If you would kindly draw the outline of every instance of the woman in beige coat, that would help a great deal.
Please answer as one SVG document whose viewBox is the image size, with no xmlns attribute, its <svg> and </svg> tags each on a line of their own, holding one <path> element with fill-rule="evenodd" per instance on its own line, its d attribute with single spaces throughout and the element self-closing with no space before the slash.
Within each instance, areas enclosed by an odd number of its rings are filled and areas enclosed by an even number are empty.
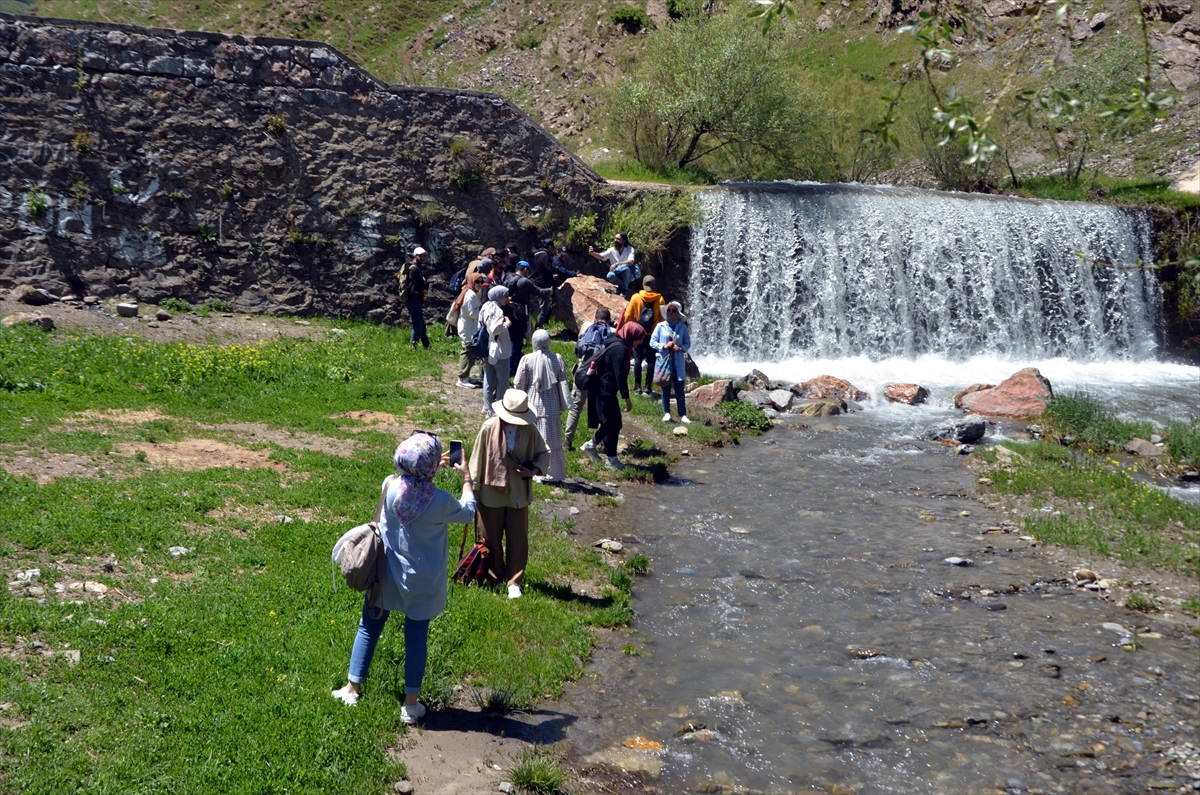
<svg viewBox="0 0 1200 795">
<path fill-rule="evenodd" d="M 469 470 L 477 489 L 477 520 L 482 529 L 482 534 L 491 554 L 492 572 L 500 581 L 507 581 L 509 599 L 519 598 L 528 557 L 528 514 L 533 495 L 532 477 L 546 473 L 550 458 L 549 450 L 536 427 L 536 415 L 528 408 L 528 394 L 518 389 L 510 389 L 492 407 L 495 414 L 484 422 L 477 436 L 470 460 Z"/>
</svg>

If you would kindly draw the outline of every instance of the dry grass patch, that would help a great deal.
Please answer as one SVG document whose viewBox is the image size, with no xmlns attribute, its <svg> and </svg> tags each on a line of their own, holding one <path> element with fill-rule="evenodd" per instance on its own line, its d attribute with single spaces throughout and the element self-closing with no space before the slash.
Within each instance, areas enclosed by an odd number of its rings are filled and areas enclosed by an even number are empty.
<svg viewBox="0 0 1200 795">
<path fill-rule="evenodd" d="M 225 423 L 221 424 L 199 424 L 198 428 L 230 432 L 246 443 L 271 443 L 285 448 L 312 451 L 347 458 L 351 458 L 357 448 L 357 441 L 350 439 L 340 439 L 302 432 L 295 432 L 274 428 L 261 423 Z"/>
<path fill-rule="evenodd" d="M 263 468 L 282 470 L 287 468 L 285 463 L 268 460 L 268 451 L 251 450 L 222 442 L 204 439 L 187 439 L 182 441 L 169 443 L 143 442 L 123 442 L 116 444 L 114 453 L 120 455 L 138 458 L 141 452 L 147 462 L 157 465 L 163 465 L 182 470 L 197 470 L 230 466 L 242 469 Z"/>
</svg>

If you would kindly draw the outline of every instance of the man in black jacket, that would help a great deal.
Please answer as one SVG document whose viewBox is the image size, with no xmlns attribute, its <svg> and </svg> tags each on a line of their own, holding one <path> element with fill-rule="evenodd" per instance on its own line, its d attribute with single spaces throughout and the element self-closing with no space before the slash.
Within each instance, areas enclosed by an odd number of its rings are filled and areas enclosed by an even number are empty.
<svg viewBox="0 0 1200 795">
<path fill-rule="evenodd" d="M 512 325 L 509 330 L 513 348 L 511 362 L 514 373 L 517 363 L 523 354 L 523 350 L 529 330 L 530 304 L 535 296 L 540 300 L 548 301 L 551 294 L 550 290 L 541 288 L 528 278 L 530 266 L 528 262 L 517 259 L 516 255 L 510 255 L 509 259 L 514 271 L 504 276 L 503 285 L 509 289 L 514 313 Z"/>
<path fill-rule="evenodd" d="M 540 309 L 537 313 L 535 328 L 541 328 L 547 323 L 556 300 L 555 288 L 568 278 L 575 277 L 577 273 L 564 267 L 560 258 L 555 255 L 554 241 L 546 238 L 542 243 L 542 247 L 533 254 L 530 278 L 537 287 L 550 290 L 549 297 L 544 297 L 540 294 L 534 298 L 534 304 L 540 304 Z M 534 311 L 531 306 L 531 316 Z"/>
</svg>

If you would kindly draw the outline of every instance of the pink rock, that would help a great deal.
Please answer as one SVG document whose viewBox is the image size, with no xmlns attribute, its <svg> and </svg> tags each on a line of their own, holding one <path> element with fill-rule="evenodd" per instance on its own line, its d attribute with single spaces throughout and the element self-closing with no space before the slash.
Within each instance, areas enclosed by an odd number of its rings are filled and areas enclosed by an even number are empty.
<svg viewBox="0 0 1200 795">
<path fill-rule="evenodd" d="M 982 415 L 1021 418 L 1038 416 L 1044 413 L 1053 395 L 1050 382 L 1035 368 L 1026 368 L 1011 376 L 995 387 L 975 391 L 962 395 L 961 406 L 969 412 Z"/>
<path fill-rule="evenodd" d="M 736 399 L 730 380 L 718 380 L 712 383 L 697 388 L 687 395 L 687 404 L 707 408 L 711 408 L 719 403 Z"/>
<path fill-rule="evenodd" d="M 793 388 L 799 397 L 814 400 L 825 400 L 831 398 L 859 402 L 870 400 L 870 394 L 859 390 L 847 381 L 828 375 L 822 375 Z"/>
<path fill-rule="evenodd" d="M 955 408 L 963 408 L 963 399 L 966 395 L 983 390 L 993 389 L 996 385 L 986 384 L 974 384 L 956 393 L 953 400 Z"/>
<path fill-rule="evenodd" d="M 593 322 L 597 308 L 606 307 L 611 311 L 614 326 L 625 310 L 628 301 L 613 292 L 614 286 L 604 279 L 587 275 L 580 275 L 569 279 L 557 290 L 561 301 L 555 305 L 555 314 L 573 334 L 577 334 Z"/>
<path fill-rule="evenodd" d="M 927 400 L 929 394 L 927 389 L 916 384 L 908 383 L 895 383 L 884 386 L 884 397 L 890 402 L 900 402 L 912 405 L 923 403 Z"/>
</svg>

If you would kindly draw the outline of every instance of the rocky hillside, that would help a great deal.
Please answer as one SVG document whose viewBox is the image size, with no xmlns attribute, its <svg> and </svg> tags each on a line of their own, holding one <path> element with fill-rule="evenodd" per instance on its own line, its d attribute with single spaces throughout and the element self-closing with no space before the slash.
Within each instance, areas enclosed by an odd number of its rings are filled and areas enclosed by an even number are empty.
<svg viewBox="0 0 1200 795">
<path fill-rule="evenodd" d="M 397 263 L 418 243 L 429 250 L 441 276 L 462 265 L 484 247 L 515 239 L 526 251 L 540 233 L 563 230 L 568 218 L 596 207 L 600 178 L 515 106 L 495 95 L 465 90 L 417 89 L 385 84 L 325 44 L 106 25 L 47 25 L 0 14 L 0 161 L 0 285 L 32 284 L 58 294 L 229 301 L 237 311 L 304 313 L 395 319 Z"/>
<path fill-rule="evenodd" d="M 504 94 L 592 164 L 623 157 L 604 120 L 608 88 L 670 20 L 669 11 L 703 6 L 702 0 L 582 0 L 566 3 L 537 0 L 362 0 L 218 1 L 192 4 L 166 0 L 38 0 L 29 6 L 35 14 L 328 40 L 386 81 L 487 90 Z M 829 89 L 824 101 L 845 106 L 852 132 L 883 115 L 881 96 L 894 90 L 917 50 L 912 37 L 897 30 L 923 6 L 916 0 L 844 0 L 818 3 L 798 1 L 797 23 L 789 27 L 797 65 L 811 82 Z M 1178 98 L 1170 119 L 1089 139 L 1086 167 L 1114 177 L 1179 176 L 1200 160 L 1200 0 L 1142 0 L 1148 12 L 1158 88 L 1174 91 Z M 1139 70 L 1139 23 L 1132 0 L 1085 0 L 1067 16 L 1065 37 L 1048 30 L 1020 49 L 981 47 L 961 35 L 955 81 L 982 96 L 1013 62 L 1027 73 L 1042 72 L 1044 57 L 1054 58 L 1061 84 L 1077 84 L 1094 95 Z M 1022 176 L 1051 173 L 1073 166 L 1069 152 L 1083 134 L 1070 130 L 1025 130 L 1021 125 L 1005 124 L 1009 164 Z M 931 150 L 915 130 L 929 100 L 914 95 L 900 125 L 902 148 L 885 179 L 927 185 L 936 179 L 927 162 Z M 1033 0 L 976 0 L 980 18 L 994 28 L 989 38 L 1000 42 L 1032 11 Z M 631 8 L 642 15 L 645 25 L 613 22 L 614 11 Z M 716 12 L 742 13 L 739 2 L 715 3 Z M 1037 51 L 1020 66 L 1023 51 Z M 27 0 L 0 0 L 11 7 Z"/>
</svg>

